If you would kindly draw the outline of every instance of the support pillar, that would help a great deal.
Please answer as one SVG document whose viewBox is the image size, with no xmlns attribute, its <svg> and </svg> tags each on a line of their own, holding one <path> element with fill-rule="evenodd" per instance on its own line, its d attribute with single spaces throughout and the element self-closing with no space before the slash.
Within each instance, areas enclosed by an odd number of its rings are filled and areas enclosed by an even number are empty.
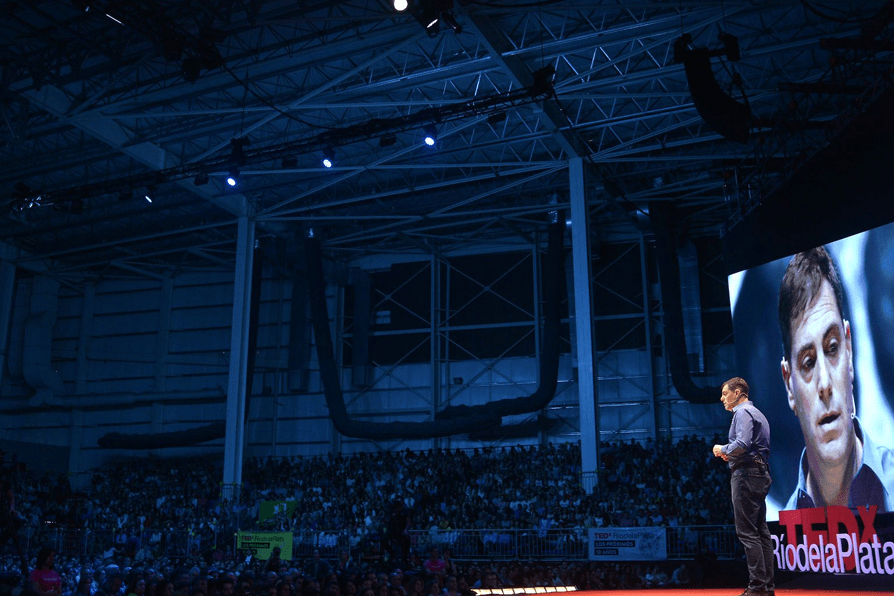
<svg viewBox="0 0 894 596">
<path fill-rule="evenodd" d="M 69 459 L 68 470 L 71 475 L 70 479 L 74 492 L 82 489 L 86 483 L 82 481 L 82 468 L 81 455 L 83 428 L 83 411 L 79 410 L 72 410 L 70 414 L 69 447 Z"/>
<path fill-rule="evenodd" d="M 3 379 L 6 373 L 13 308 L 13 304 L 15 292 L 15 265 L 3 259 L 0 263 L 0 387 L 2 387 Z"/>
<path fill-rule="evenodd" d="M 165 407 L 163 403 L 155 402 L 151 405 L 152 418 L 150 430 L 153 435 L 159 435 L 164 432 Z M 161 457 L 162 455 L 161 450 L 154 449 L 150 451 L 150 455 L 156 457 Z"/>
<path fill-rule="evenodd" d="M 255 225 L 246 214 L 238 218 L 233 310 L 232 314 L 230 355 L 226 410 L 226 422 L 222 498 L 227 499 L 238 499 L 241 485 L 242 466 L 244 445 L 248 348 L 250 329 L 251 285 L 255 238 Z"/>
<path fill-rule="evenodd" d="M 345 385 L 344 372 L 344 352 L 343 348 L 344 340 L 345 314 L 345 287 L 343 278 L 339 278 L 333 283 L 334 293 L 334 304 L 331 310 L 334 314 L 330 323 L 330 334 L 333 339 L 334 356 L 341 384 Z M 336 428 L 330 416 L 328 423 L 330 430 L 330 453 L 339 454 L 342 450 L 342 436 Z"/>
<path fill-rule="evenodd" d="M 156 345 L 155 390 L 160 393 L 166 392 L 167 355 L 168 357 L 173 295 L 173 278 L 167 273 L 162 282 L 158 326 L 159 330 Z"/>
<path fill-rule="evenodd" d="M 578 371 L 578 387 L 582 464 L 582 484 L 587 494 L 591 494 L 598 481 L 599 459 L 599 431 L 598 400 L 593 352 L 593 322 L 591 298 L 591 277 L 589 235 L 589 224 L 583 158 L 571 158 L 569 162 L 569 173 L 575 321 L 575 328 Z"/>
<path fill-rule="evenodd" d="M 441 347 L 440 328 L 439 322 L 441 297 L 440 278 L 440 261 L 437 256 L 433 254 L 430 259 L 431 282 L 430 287 L 430 359 L 431 393 L 432 398 L 430 412 L 430 419 L 435 421 L 441 399 L 442 387 Z M 435 449 L 441 448 L 441 441 L 437 436 L 431 439 L 430 448 Z"/>
<path fill-rule="evenodd" d="M 641 282 L 642 287 L 644 318 L 644 326 L 646 342 L 646 349 L 649 390 L 648 398 L 651 410 L 651 419 L 653 426 L 653 438 L 657 443 L 660 437 L 659 410 L 655 388 L 655 384 L 653 359 L 652 328 L 650 298 L 650 287 L 647 268 L 647 256 L 645 236 L 640 231 L 640 244 Z"/>
<path fill-rule="evenodd" d="M 85 287 L 79 333 L 75 389 L 76 394 L 82 395 L 87 393 L 88 367 L 88 355 L 91 341 L 95 302 L 95 294 L 96 290 L 95 285 L 91 284 Z"/>
</svg>

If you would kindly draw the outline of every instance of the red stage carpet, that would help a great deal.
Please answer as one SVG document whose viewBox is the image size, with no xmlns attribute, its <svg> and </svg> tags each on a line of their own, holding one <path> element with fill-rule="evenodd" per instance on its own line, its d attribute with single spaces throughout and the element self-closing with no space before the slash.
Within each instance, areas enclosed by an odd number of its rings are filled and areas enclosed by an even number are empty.
<svg viewBox="0 0 894 596">
<path fill-rule="evenodd" d="M 647 594 L 658 596 L 736 596 L 741 593 L 743 589 L 705 588 L 703 589 L 653 589 L 631 590 L 584 591 L 573 593 L 582 596 L 643 596 Z M 796 588 L 788 589 L 780 588 L 774 593 L 778 596 L 858 596 L 879 594 L 879 590 L 856 591 L 848 590 L 829 590 Z"/>
</svg>

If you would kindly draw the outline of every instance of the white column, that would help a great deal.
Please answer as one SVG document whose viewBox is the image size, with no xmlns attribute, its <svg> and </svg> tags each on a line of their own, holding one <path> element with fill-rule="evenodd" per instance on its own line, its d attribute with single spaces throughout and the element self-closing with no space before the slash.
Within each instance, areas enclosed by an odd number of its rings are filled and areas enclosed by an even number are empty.
<svg viewBox="0 0 894 596">
<path fill-rule="evenodd" d="M 230 356 L 226 411 L 226 424 L 223 481 L 224 497 L 237 498 L 241 483 L 242 461 L 244 444 L 247 366 L 251 299 L 251 283 L 253 263 L 254 237 L 254 222 L 250 221 L 247 215 L 241 215 L 238 220 L 238 230 L 234 287 L 234 301 L 232 315 Z"/>
<path fill-rule="evenodd" d="M 591 301 L 589 226 L 585 187 L 585 176 L 582 158 L 569 159 L 569 171 L 574 299 L 576 342 L 578 369 L 578 388 L 582 460 L 582 480 L 586 493 L 590 494 L 598 483 L 599 455 L 599 425 L 593 351 L 593 321 Z"/>
</svg>

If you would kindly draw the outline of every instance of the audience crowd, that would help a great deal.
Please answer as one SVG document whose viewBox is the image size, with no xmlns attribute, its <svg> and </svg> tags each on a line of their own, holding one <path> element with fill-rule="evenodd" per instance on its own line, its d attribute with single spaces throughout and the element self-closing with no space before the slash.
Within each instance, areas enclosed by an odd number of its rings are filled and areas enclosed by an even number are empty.
<svg viewBox="0 0 894 596">
<path fill-rule="evenodd" d="M 577 444 L 455 450 L 407 451 L 246 460 L 239 502 L 221 498 L 220 467 L 203 460 L 133 460 L 109 464 L 94 472 L 88 490 L 73 491 L 66 476 L 24 475 L 17 482 L 15 507 L 26 528 L 75 527 L 102 537 L 95 558 L 55 557 L 65 596 L 78 592 L 86 596 L 258 596 L 395 596 L 455 596 L 473 586 L 566 585 L 595 588 L 653 587 L 690 582 L 686 569 L 610 563 L 498 563 L 498 567 L 456 562 L 435 553 L 432 565 L 424 552 L 397 558 L 386 553 L 397 504 L 405 510 L 412 531 L 472 529 L 489 530 L 698 525 L 731 524 L 728 475 L 709 447 L 720 440 L 688 437 L 675 441 L 606 443 L 601 446 L 598 486 L 587 496 L 581 484 L 581 452 Z M 225 547 L 219 538 L 238 529 L 270 529 L 305 533 L 342 532 L 352 536 L 341 559 L 308 569 L 302 552 L 290 561 L 268 563 L 233 555 L 232 541 Z M 296 505 L 259 524 L 259 506 L 262 501 L 294 501 Z M 19 569 L 9 544 L 1 546 L 0 571 Z M 177 558 L 170 557 L 169 541 L 186 535 L 189 543 Z"/>
</svg>

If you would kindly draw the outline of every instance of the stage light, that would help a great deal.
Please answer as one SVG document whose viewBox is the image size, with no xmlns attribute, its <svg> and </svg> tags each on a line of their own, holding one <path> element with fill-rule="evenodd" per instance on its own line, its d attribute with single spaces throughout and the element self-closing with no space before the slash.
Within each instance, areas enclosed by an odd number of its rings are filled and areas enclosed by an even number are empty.
<svg viewBox="0 0 894 596">
<path fill-rule="evenodd" d="M 150 185 L 146 187 L 146 191 L 144 194 L 144 198 L 147 202 L 152 203 L 155 197 L 157 189 L 156 185 Z"/>
<path fill-rule="evenodd" d="M 433 124 L 429 124 L 424 126 L 423 127 L 424 141 L 425 145 L 430 147 L 435 145 L 437 141 L 437 127 Z"/>
<path fill-rule="evenodd" d="M 408 5 L 408 1 L 406 0 L 394 0 L 393 5 L 395 9 L 396 10 L 400 12 L 401 12 L 407 9 Z"/>
<path fill-rule="evenodd" d="M 334 150 L 331 146 L 323 149 L 322 165 L 326 168 L 332 168 L 334 164 Z"/>
<path fill-rule="evenodd" d="M 236 167 L 231 167 L 228 175 L 226 179 L 226 184 L 232 188 L 238 187 L 240 181 L 240 170 Z"/>
<path fill-rule="evenodd" d="M 197 174 L 194 180 L 194 186 L 201 186 L 207 184 L 211 178 L 207 175 L 209 174 L 201 173 Z"/>
<path fill-rule="evenodd" d="M 181 73 L 185 81 L 191 83 L 195 83 L 199 78 L 201 71 L 201 60 L 194 56 L 188 56 L 181 62 Z"/>
</svg>

